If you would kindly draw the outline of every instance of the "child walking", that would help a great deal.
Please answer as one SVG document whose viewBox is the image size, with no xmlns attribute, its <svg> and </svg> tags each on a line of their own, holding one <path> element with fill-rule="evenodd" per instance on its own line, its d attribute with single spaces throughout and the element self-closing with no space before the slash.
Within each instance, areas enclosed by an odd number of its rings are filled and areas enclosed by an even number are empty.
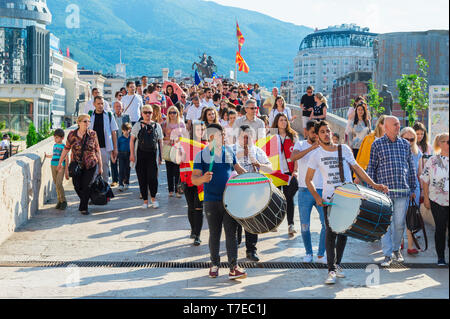
<svg viewBox="0 0 450 319">
<path fill-rule="evenodd" d="M 68 165 L 68 158 L 67 154 L 62 164 L 65 170 L 58 171 L 57 167 L 63 150 L 65 146 L 63 142 L 65 133 L 63 129 L 56 129 L 54 133 L 54 138 L 53 155 L 48 155 L 45 153 L 45 158 L 51 158 L 51 168 L 53 180 L 56 186 L 57 198 L 58 202 L 55 208 L 57 209 L 64 210 L 67 208 L 67 203 L 63 186 L 64 175 L 68 181 L 69 180 Z"/>
<path fill-rule="evenodd" d="M 129 185 L 130 173 L 130 133 L 132 128 L 130 123 L 124 123 L 122 126 L 122 136 L 119 137 L 118 142 L 118 149 L 119 171 L 119 191 L 123 192 L 123 191 L 128 189 Z"/>
</svg>

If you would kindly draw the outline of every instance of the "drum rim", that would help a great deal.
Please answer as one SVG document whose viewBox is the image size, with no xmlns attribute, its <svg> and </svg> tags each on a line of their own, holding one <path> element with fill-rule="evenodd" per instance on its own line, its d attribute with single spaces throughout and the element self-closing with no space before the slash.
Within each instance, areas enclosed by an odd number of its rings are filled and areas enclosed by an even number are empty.
<svg viewBox="0 0 450 319">
<path fill-rule="evenodd" d="M 231 214 L 229 210 L 228 211 L 227 206 L 225 203 L 225 194 L 228 187 L 227 185 L 226 187 L 222 197 L 222 201 L 225 209 L 228 214 L 233 218 L 241 220 L 245 220 L 250 219 L 255 217 L 263 211 L 265 211 L 268 207 L 270 205 L 271 201 L 269 200 L 265 207 L 260 211 L 249 217 L 243 218 L 239 218 Z M 248 174 L 257 174 L 265 177 L 268 178 L 271 185 L 270 188 L 270 199 L 271 199 L 274 192 L 273 191 L 272 186 L 276 188 L 275 186 L 270 179 L 266 176 L 260 173 L 254 172 L 248 172 L 243 174 L 237 175 L 229 179 L 230 180 L 235 178 L 241 176 Z M 285 199 L 284 194 L 280 192 L 284 199 Z"/>
<path fill-rule="evenodd" d="M 344 234 L 349 230 L 353 227 L 352 226 L 356 223 L 359 214 L 357 214 L 356 218 L 353 221 L 348 228 L 341 232 L 337 232 L 333 231 L 334 233 L 339 234 Z M 343 183 L 343 184 L 335 188 L 335 190 L 345 185 L 351 184 L 356 186 L 359 192 L 360 191 L 361 191 L 358 184 L 347 182 L 348 183 Z M 335 194 L 333 193 L 332 197 L 330 202 L 333 203 L 334 196 Z M 359 199 L 360 203 L 360 207 L 361 207 L 363 198 Z M 330 214 L 331 210 L 331 208 L 327 210 L 328 215 Z M 329 216 L 326 217 L 329 219 Z M 361 210 L 359 208 L 359 210 L 358 212 Z M 331 226 L 330 227 L 331 229 Z"/>
</svg>

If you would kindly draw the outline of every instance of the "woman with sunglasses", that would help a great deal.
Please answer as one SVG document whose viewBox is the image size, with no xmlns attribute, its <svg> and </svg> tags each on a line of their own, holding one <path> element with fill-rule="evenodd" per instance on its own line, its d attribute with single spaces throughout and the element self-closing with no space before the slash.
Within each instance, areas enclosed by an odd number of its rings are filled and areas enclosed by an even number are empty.
<svg viewBox="0 0 450 319">
<path fill-rule="evenodd" d="M 419 177 L 422 173 L 422 163 L 421 165 L 423 155 L 417 145 L 417 137 L 416 133 L 413 128 L 409 127 L 405 127 L 400 131 L 400 136 L 405 139 L 410 143 L 411 147 L 412 155 L 415 166 L 415 169 L 417 173 L 416 178 L 416 185 L 419 185 Z M 407 231 L 408 246 L 407 253 L 410 255 L 415 255 L 419 253 L 419 252 L 414 246 L 413 238 L 411 233 L 407 228 L 406 233 Z M 414 201 L 417 206 L 420 207 L 420 198 L 421 192 L 420 187 L 416 187 L 415 193 L 415 197 Z M 403 248 L 403 240 L 401 245 Z"/>
<path fill-rule="evenodd" d="M 156 199 L 158 187 L 158 164 L 161 165 L 162 159 L 160 150 L 162 150 L 163 133 L 160 124 L 152 121 L 153 108 L 149 105 L 142 106 L 142 120 L 134 125 L 131 132 L 130 149 L 130 162 L 135 163 L 136 172 L 138 179 L 141 195 L 144 202 L 142 208 L 146 209 L 152 206 L 156 209 L 160 206 Z M 148 190 L 150 190 L 152 204 L 149 204 L 148 195 Z"/>
<path fill-rule="evenodd" d="M 423 181 L 424 199 L 424 204 L 426 208 L 431 209 L 435 224 L 435 244 L 438 261 L 438 266 L 446 266 L 445 254 L 446 232 L 450 231 L 449 226 L 449 133 L 442 133 L 437 135 L 434 141 L 434 150 L 437 155 L 433 156 L 426 162 L 421 179 Z"/>
<path fill-rule="evenodd" d="M 77 119 L 78 128 L 68 134 L 66 145 L 61 155 L 58 165 L 58 171 L 63 169 L 62 163 L 69 151 L 71 151 L 71 162 L 78 161 L 81 165 L 81 173 L 71 178 L 76 192 L 80 199 L 79 210 L 83 215 L 89 215 L 88 206 L 90 191 L 89 185 L 93 179 L 96 172 L 101 175 L 103 171 L 100 148 L 96 132 L 89 129 L 90 123 L 90 116 L 86 114 L 81 114 Z"/>
<path fill-rule="evenodd" d="M 186 128 L 185 124 L 181 120 L 180 115 L 178 110 L 176 106 L 171 106 L 168 110 L 168 116 L 166 120 L 162 123 L 162 128 L 164 135 L 163 144 L 163 148 L 171 149 L 169 147 L 176 145 Z M 179 183 L 180 175 L 180 165 L 174 163 L 166 158 L 165 160 L 169 194 L 169 197 L 173 197 L 175 191 L 177 191 L 176 197 L 181 199 L 181 195 L 176 189 Z"/>
<path fill-rule="evenodd" d="M 191 229 L 190 238 L 194 240 L 194 246 L 198 246 L 201 244 L 200 235 L 203 225 L 203 201 L 200 197 L 200 194 L 203 193 L 203 186 L 196 187 L 192 182 L 192 176 L 193 170 L 189 161 L 193 160 L 201 149 L 195 146 L 196 143 L 207 145 L 206 136 L 206 127 L 204 123 L 200 121 L 193 121 L 192 130 L 191 128 L 190 135 L 191 144 L 189 147 L 189 154 L 186 154 L 183 161 L 180 165 L 180 177 L 184 187 L 184 192 L 187 204 L 188 204 L 188 218 Z"/>
<path fill-rule="evenodd" d="M 174 106 L 178 101 L 178 95 L 176 94 L 175 93 L 172 85 L 168 85 L 166 88 L 166 95 L 171 101 Z"/>
</svg>

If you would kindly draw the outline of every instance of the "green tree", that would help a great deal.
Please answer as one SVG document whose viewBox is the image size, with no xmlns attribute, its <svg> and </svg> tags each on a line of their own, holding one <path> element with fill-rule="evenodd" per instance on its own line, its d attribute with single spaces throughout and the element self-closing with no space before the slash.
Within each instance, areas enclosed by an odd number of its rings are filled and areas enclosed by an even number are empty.
<svg viewBox="0 0 450 319">
<path fill-rule="evenodd" d="M 0 121 L 0 131 L 3 130 L 7 129 L 6 128 L 6 121 L 2 121 L 1 123 Z"/>
<path fill-rule="evenodd" d="M 426 78 L 428 74 L 427 70 L 429 66 L 428 62 L 420 55 L 416 58 L 417 68 L 417 72 L 414 74 L 402 75 L 402 78 L 396 81 L 399 94 L 399 100 L 402 110 L 407 111 L 408 123 L 409 126 L 413 126 L 418 118 L 417 111 L 422 110 L 422 111 L 427 109 L 429 104 L 428 93 L 428 82 Z"/>
<path fill-rule="evenodd" d="M 28 130 L 28 132 L 26 138 L 26 142 L 27 148 L 28 148 L 38 143 L 38 135 L 36 131 L 36 129 L 32 121 L 29 125 Z"/>
<path fill-rule="evenodd" d="M 385 111 L 385 108 L 381 105 L 383 101 L 383 98 L 379 96 L 379 93 L 374 82 L 370 79 L 368 85 L 368 104 L 369 108 L 372 118 L 374 118 L 381 114 Z"/>
<path fill-rule="evenodd" d="M 51 124 L 46 120 L 45 120 L 39 130 L 38 135 L 38 142 L 42 141 L 52 136 L 53 135 L 53 131 L 51 129 Z"/>
</svg>

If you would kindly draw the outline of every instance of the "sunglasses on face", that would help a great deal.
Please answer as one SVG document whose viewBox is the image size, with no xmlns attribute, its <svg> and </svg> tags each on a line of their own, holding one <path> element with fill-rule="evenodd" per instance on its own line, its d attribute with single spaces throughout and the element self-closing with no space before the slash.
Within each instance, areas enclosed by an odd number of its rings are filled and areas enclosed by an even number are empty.
<svg viewBox="0 0 450 319">
<path fill-rule="evenodd" d="M 256 110 L 259 108 L 255 107 L 248 107 L 248 109 L 252 110 Z"/>
<path fill-rule="evenodd" d="M 169 112 L 169 115 L 177 115 L 177 113 L 175 112 Z"/>
<path fill-rule="evenodd" d="M 416 140 L 413 138 L 404 138 L 410 142 L 414 142 Z"/>
<path fill-rule="evenodd" d="M 88 120 L 86 120 L 81 122 L 85 123 L 90 123 L 92 121 Z"/>
<path fill-rule="evenodd" d="M 154 112 L 149 111 L 148 111 L 141 112 L 145 115 L 150 115 Z"/>
</svg>

